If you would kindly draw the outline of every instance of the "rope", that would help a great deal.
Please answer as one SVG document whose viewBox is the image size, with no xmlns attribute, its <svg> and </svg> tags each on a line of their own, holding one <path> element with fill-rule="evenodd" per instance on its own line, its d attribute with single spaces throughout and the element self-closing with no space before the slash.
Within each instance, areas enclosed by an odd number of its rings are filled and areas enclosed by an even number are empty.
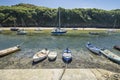
<svg viewBox="0 0 120 80">
<path fill-rule="evenodd" d="M 24 43 L 28 42 L 29 38 L 28 41 L 25 37 L 25 40 L 18 45 L 16 46 L 20 46 L 19 47 L 23 45 Z"/>
<path fill-rule="evenodd" d="M 64 68 L 62 73 L 59 79 L 60 80 L 61 80 L 67 68 L 67 64 L 65 64 L 65 68 Z"/>
</svg>

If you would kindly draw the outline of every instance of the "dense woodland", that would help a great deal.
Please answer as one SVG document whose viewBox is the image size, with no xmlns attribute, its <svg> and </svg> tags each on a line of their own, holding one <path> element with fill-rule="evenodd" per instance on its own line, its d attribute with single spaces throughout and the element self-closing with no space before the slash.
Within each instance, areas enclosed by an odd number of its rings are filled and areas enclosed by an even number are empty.
<svg viewBox="0 0 120 80">
<path fill-rule="evenodd" d="M 33 4 L 28 4 L 20 3 L 20 4 L 9 6 L 0 6 L 0 22 L 1 26 L 6 27 L 16 27 L 14 26 L 21 27 L 40 27 L 53 27 L 58 26 L 58 9 L 44 7 L 32 5 Z M 120 28 L 120 9 L 110 10 L 105 10 L 93 8 L 94 9 L 89 8 L 87 9 L 81 8 L 67 9 L 59 7 L 59 8 L 61 15 L 61 23 L 62 27 L 95 27 L 104 28 L 102 27 L 111 28 Z"/>
</svg>

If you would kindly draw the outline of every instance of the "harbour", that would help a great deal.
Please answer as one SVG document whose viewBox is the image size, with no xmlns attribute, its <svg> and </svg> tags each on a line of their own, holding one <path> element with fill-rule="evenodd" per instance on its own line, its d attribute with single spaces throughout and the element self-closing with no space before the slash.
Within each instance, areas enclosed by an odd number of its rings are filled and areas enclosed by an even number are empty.
<svg viewBox="0 0 120 80">
<path fill-rule="evenodd" d="M 64 67 L 64 63 L 62 60 L 62 54 L 64 49 L 68 47 L 71 51 L 73 56 L 73 60 L 72 61 L 68 66 L 68 68 L 81 68 L 85 69 L 90 68 L 99 68 L 108 70 L 113 71 L 120 72 L 120 70 L 119 65 L 113 62 L 112 62 L 103 56 L 98 56 L 90 52 L 85 46 L 85 44 L 89 41 L 94 44 L 98 47 L 103 48 L 103 47 L 108 49 L 112 51 L 117 55 L 120 56 L 120 52 L 112 48 L 115 44 L 119 44 L 120 42 L 119 32 L 114 34 L 106 35 L 90 35 L 87 33 L 81 33 L 79 29 L 79 31 L 74 31 L 72 32 L 77 32 L 71 36 L 68 30 L 68 34 L 63 36 L 54 36 L 50 35 L 50 33 L 45 34 L 45 37 L 42 32 L 36 35 L 35 34 L 31 35 L 21 35 L 11 34 L 5 35 L 7 34 L 0 34 L 0 41 L 1 45 L 0 46 L 0 50 L 5 49 L 9 47 L 17 45 L 24 42 L 24 44 L 20 47 L 21 49 L 22 50 L 14 53 L 0 58 L 0 69 L 33 69 L 37 68 L 46 69 L 54 69 L 52 68 L 60 69 Z M 35 65 L 32 65 L 32 58 L 35 53 L 43 49 L 44 48 L 46 48 L 50 50 L 51 51 L 53 50 L 57 52 L 58 53 L 57 58 L 55 61 L 51 62 L 47 59 Z M 77 33 L 80 32 L 79 34 Z"/>
</svg>

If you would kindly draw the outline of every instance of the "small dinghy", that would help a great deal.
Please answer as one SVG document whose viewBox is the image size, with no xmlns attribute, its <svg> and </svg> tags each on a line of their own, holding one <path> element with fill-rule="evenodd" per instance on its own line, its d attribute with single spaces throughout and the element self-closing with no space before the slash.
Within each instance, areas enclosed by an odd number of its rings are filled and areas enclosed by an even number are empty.
<svg viewBox="0 0 120 80">
<path fill-rule="evenodd" d="M 112 61 L 116 63 L 120 64 L 120 57 L 114 53 L 106 49 L 101 49 L 100 52 L 106 57 Z"/>
<path fill-rule="evenodd" d="M 88 42 L 86 45 L 87 48 L 92 52 L 98 55 L 101 55 L 100 51 L 101 50 L 90 43 Z"/>
<path fill-rule="evenodd" d="M 120 51 L 120 46 L 116 45 L 115 44 L 114 48 Z"/>
<path fill-rule="evenodd" d="M 66 63 L 70 63 L 72 61 L 72 57 L 71 50 L 70 50 L 67 48 L 66 48 L 63 53 L 62 56 L 63 61 Z"/>
<path fill-rule="evenodd" d="M 44 60 L 46 58 L 47 58 L 49 51 L 48 49 L 44 49 L 36 53 L 33 57 L 33 62 L 36 62 Z"/>
<path fill-rule="evenodd" d="M 52 61 L 55 60 L 56 60 L 57 56 L 57 52 L 53 51 L 50 51 L 48 55 L 48 60 Z"/>
</svg>

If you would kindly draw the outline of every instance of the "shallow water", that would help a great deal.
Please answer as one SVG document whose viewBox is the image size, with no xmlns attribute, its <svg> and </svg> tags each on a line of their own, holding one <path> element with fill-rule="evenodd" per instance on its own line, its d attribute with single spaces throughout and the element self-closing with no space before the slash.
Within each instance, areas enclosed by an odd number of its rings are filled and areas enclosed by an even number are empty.
<svg viewBox="0 0 120 80">
<path fill-rule="evenodd" d="M 0 50 L 19 44 L 23 42 L 25 43 L 21 46 L 21 51 L 19 51 L 15 53 L 5 56 L 0 58 L 0 67 L 1 69 L 6 68 L 61 68 L 65 65 L 64 64 L 61 59 L 62 52 L 64 49 L 68 47 L 69 48 L 72 50 L 73 58 L 73 62 L 67 66 L 70 68 L 81 68 L 94 67 L 94 68 L 98 66 L 98 67 L 102 68 L 102 67 L 98 65 L 102 65 L 102 66 L 106 64 L 111 65 L 113 65 L 117 68 L 120 66 L 110 61 L 102 56 L 97 56 L 86 49 L 85 45 L 88 41 L 92 43 L 96 46 L 102 48 L 107 48 L 112 51 L 116 54 L 120 56 L 120 52 L 114 49 L 113 48 L 113 47 L 115 44 L 120 45 L 120 33 L 116 33 L 118 34 L 102 35 L 96 35 L 82 34 L 75 36 L 62 36 L 40 35 L 34 35 L 30 36 L 26 35 L 6 35 L 0 34 Z M 35 53 L 43 48 L 47 48 L 50 50 L 55 50 L 58 52 L 58 56 L 57 60 L 51 63 L 47 59 L 42 62 L 37 64 L 38 65 L 33 66 L 32 63 L 32 57 Z M 50 65 L 53 64 L 55 65 Z M 95 65 L 90 65 L 93 64 Z M 102 64 L 99 64 L 100 63 Z"/>
</svg>

